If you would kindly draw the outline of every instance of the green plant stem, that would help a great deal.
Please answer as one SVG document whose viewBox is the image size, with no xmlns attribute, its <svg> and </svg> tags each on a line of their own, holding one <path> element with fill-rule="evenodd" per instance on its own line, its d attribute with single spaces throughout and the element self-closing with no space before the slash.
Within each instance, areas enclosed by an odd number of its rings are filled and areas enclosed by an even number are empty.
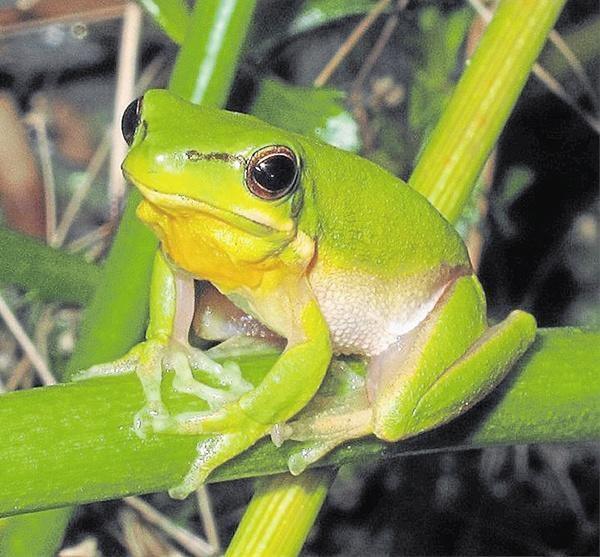
<svg viewBox="0 0 600 557">
<path fill-rule="evenodd" d="M 256 0 L 204 0 L 196 3 L 184 43 L 185 47 L 181 51 L 171 76 L 170 89 L 180 96 L 195 103 L 214 106 L 221 106 L 225 104 L 237 64 L 237 60 L 246 36 L 248 25 L 253 13 Z"/>
<path fill-rule="evenodd" d="M 187 3 L 183 0 L 138 0 L 139 3 L 161 28 L 175 43 L 182 44 L 184 40 L 186 31 L 188 27 L 190 18 L 188 10 Z"/>
<path fill-rule="evenodd" d="M 194 455 L 199 437 L 157 434 L 141 441 L 131 429 L 132 417 L 143 404 L 143 393 L 134 373 L 11 393 L 0 397 L 0 503 L 0 515 L 21 513 L 69 504 L 81 503 L 163 490 L 178 483 L 185 474 Z M 441 428 L 407 441 L 390 445 L 371 438 L 362 439 L 335 451 L 318 465 L 336 466 L 366 458 L 496 445 L 600 439 L 600 332 L 585 332 L 574 329 L 541 330 L 533 346 L 508 379 L 486 400 L 464 416 Z M 218 481 L 286 472 L 288 458 L 295 445 L 287 442 L 279 449 L 267 438 L 250 450 L 216 470 L 209 481 Z M 278 354 L 254 355 L 238 359 L 245 376 L 255 384 L 270 369 Z M 171 391 L 169 374 L 162 393 L 172 411 L 199 409 L 201 401 Z"/>
<path fill-rule="evenodd" d="M 141 338 L 147 317 L 149 282 L 157 240 L 133 215 L 139 198 L 138 192 L 131 192 L 123 218 L 104 268 L 101 284 L 84 316 L 80 339 L 66 373 L 118 357 Z M 198 3 L 188 33 L 177 59 L 176 68 L 177 75 L 172 76 L 170 89 L 185 98 L 199 102 L 216 105 L 226 98 L 234 73 L 240 51 L 252 13 L 254 1 L 236 2 L 229 0 L 206 0 Z M 46 514 L 43 521 L 28 518 L 29 524 L 40 526 L 35 532 L 29 529 L 29 537 L 44 541 L 36 550 L 36 557 L 55 554 L 63 536 L 64 528 L 73 509 L 64 508 Z M 25 528 L 17 522 L 0 530 L 0 555 L 20 556 L 32 553 L 18 553 L 19 541 L 15 536 L 21 535 Z M 217 51 L 210 51 L 203 62 L 197 37 L 210 37 L 222 47 Z M 205 18 L 197 17 L 201 5 Z M 76 501 L 65 500 L 63 504 L 71 504 Z M 200 90 L 198 83 L 205 85 Z"/>
<path fill-rule="evenodd" d="M 270 557 L 274 555 L 281 557 L 292 557 L 299 553 L 326 496 L 328 490 L 335 476 L 335 472 L 331 469 L 307 471 L 291 481 L 288 474 L 258 480 L 253 498 L 245 513 L 238 529 L 226 552 L 226 557 L 239 557 L 250 555 L 254 557 Z"/>
<path fill-rule="evenodd" d="M 477 49 L 462 76 L 439 122 L 430 137 L 409 182 L 417 190 L 427 197 L 434 206 L 451 222 L 456 222 L 466 203 L 478 176 L 510 113 L 526 81 L 532 67 L 566 0 L 502 0 Z"/>
<path fill-rule="evenodd" d="M 101 268 L 77 255 L 70 254 L 64 251 L 52 248 L 37 240 L 6 228 L 0 227 L 0 284 L 13 284 L 34 292 L 43 300 L 50 302 L 56 301 L 84 305 L 92 298 L 101 276 Z"/>
</svg>

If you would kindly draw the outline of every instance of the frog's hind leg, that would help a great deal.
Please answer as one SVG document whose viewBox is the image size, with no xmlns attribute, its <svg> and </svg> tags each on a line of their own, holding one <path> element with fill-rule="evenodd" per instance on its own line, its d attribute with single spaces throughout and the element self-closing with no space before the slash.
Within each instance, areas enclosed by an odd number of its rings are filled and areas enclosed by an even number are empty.
<svg viewBox="0 0 600 557">
<path fill-rule="evenodd" d="M 307 406 L 292 421 L 274 426 L 271 431 L 271 438 L 276 446 L 280 446 L 287 440 L 299 442 L 292 449 L 288 458 L 288 468 L 293 475 L 297 475 L 339 445 L 351 439 L 359 438 L 372 433 L 372 412 L 367 395 L 365 373 L 351 363 L 343 360 L 334 360 L 319 391 Z"/>
<path fill-rule="evenodd" d="M 472 275 L 458 278 L 446 291 L 432 311 L 420 325 L 371 361 L 369 368 L 369 394 L 374 406 L 374 432 L 380 438 L 391 441 L 407 438 L 442 424 L 457 416 L 488 394 L 504 377 L 533 340 L 536 326 L 533 317 L 522 311 L 512 312 L 502 323 L 487 329 L 485 299 L 477 278 Z"/>
</svg>

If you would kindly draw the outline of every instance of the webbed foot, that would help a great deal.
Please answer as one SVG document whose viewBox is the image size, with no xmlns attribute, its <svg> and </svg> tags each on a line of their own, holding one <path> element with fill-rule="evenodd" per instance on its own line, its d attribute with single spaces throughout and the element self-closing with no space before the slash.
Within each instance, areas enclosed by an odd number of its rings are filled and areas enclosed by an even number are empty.
<svg viewBox="0 0 600 557">
<path fill-rule="evenodd" d="M 165 339 L 150 339 L 135 346 L 123 357 L 115 361 L 94 366 L 77 374 L 73 380 L 80 380 L 95 377 L 116 375 L 135 371 L 141 381 L 147 403 L 134 417 L 133 428 L 137 435 L 143 438 L 149 433 L 164 431 L 170 426 L 172 418 L 163 403 L 160 391 L 163 373 L 172 370 L 175 374 L 172 385 L 173 390 L 195 396 L 206 402 L 210 410 L 215 410 L 227 403 L 236 400 L 244 393 L 251 389 L 252 385 L 243 378 L 239 367 L 234 361 L 216 362 L 200 350 L 189 345 Z M 212 386 L 193 378 L 192 369 L 201 370 Z"/>
<path fill-rule="evenodd" d="M 169 490 L 170 496 L 177 499 L 183 499 L 203 483 L 214 469 L 244 451 L 268 433 L 270 426 L 256 422 L 246 415 L 236 401 L 226 404 L 216 411 L 194 412 L 186 412 L 171 416 L 162 421 L 160 425 L 160 431 L 166 433 L 197 435 L 204 434 L 211 435 L 197 444 L 197 455 L 184 479 L 181 484 Z"/>
<path fill-rule="evenodd" d="M 332 365 L 324 384 L 307 407 L 292 421 L 274 426 L 271 430 L 271 438 L 274 444 L 279 447 L 287 440 L 301 442 L 293 450 L 288 459 L 288 469 L 294 475 L 299 475 L 309 466 L 319 460 L 336 447 L 348 440 L 358 438 L 372 433 L 372 413 L 367 395 L 365 378 L 353 370 L 352 366 L 342 361 L 336 361 Z"/>
</svg>

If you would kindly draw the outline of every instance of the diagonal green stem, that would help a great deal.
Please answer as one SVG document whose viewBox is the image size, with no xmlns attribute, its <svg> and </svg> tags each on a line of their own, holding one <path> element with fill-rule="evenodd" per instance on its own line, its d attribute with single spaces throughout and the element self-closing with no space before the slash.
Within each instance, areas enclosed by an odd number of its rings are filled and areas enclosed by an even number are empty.
<svg viewBox="0 0 600 557">
<path fill-rule="evenodd" d="M 11 393 L 0 397 L 0 500 L 0 515 L 25 512 L 63 505 L 82 503 L 141 493 L 160 491 L 178 483 L 186 472 L 195 453 L 199 437 L 157 434 L 141 441 L 131 429 L 131 417 L 143 402 L 142 390 L 134 373 Z M 335 466 L 367 458 L 496 445 L 600 439 L 600 334 L 572 329 L 541 330 L 534 345 L 512 374 L 491 397 L 458 420 L 427 434 L 396 444 L 387 444 L 372 438 L 363 439 L 338 449 L 318 465 Z M 218 481 L 280 473 L 287 469 L 287 457 L 298 447 L 288 442 L 278 449 L 267 439 L 216 470 L 209 481 Z M 272 353 L 237 358 L 246 378 L 257 384 L 278 356 Z M 199 401 L 172 391 L 168 376 L 162 393 L 172 411 L 199 409 Z"/>
<path fill-rule="evenodd" d="M 466 203 L 484 164 L 499 136 L 537 58 L 566 0 L 502 0 L 476 51 L 460 80 L 440 120 L 428 141 L 409 182 L 417 190 L 427 197 L 436 208 L 451 222 L 456 222 Z"/>
</svg>

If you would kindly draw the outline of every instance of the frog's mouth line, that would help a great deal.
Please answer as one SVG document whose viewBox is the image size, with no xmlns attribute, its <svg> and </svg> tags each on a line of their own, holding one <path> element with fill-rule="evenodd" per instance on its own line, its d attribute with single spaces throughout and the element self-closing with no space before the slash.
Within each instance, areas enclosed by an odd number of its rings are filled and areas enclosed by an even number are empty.
<svg viewBox="0 0 600 557">
<path fill-rule="evenodd" d="M 142 184 L 126 173 L 126 178 L 134 184 L 147 201 L 161 208 L 168 209 L 188 209 L 209 215 L 225 223 L 235 227 L 254 236 L 261 237 L 273 236 L 273 234 L 280 234 L 287 238 L 294 235 L 294 225 L 292 220 L 288 221 L 281 227 L 277 227 L 272 224 L 257 220 L 255 215 L 250 216 L 220 208 L 205 202 L 200 201 L 181 194 L 171 194 L 160 192 Z"/>
</svg>

